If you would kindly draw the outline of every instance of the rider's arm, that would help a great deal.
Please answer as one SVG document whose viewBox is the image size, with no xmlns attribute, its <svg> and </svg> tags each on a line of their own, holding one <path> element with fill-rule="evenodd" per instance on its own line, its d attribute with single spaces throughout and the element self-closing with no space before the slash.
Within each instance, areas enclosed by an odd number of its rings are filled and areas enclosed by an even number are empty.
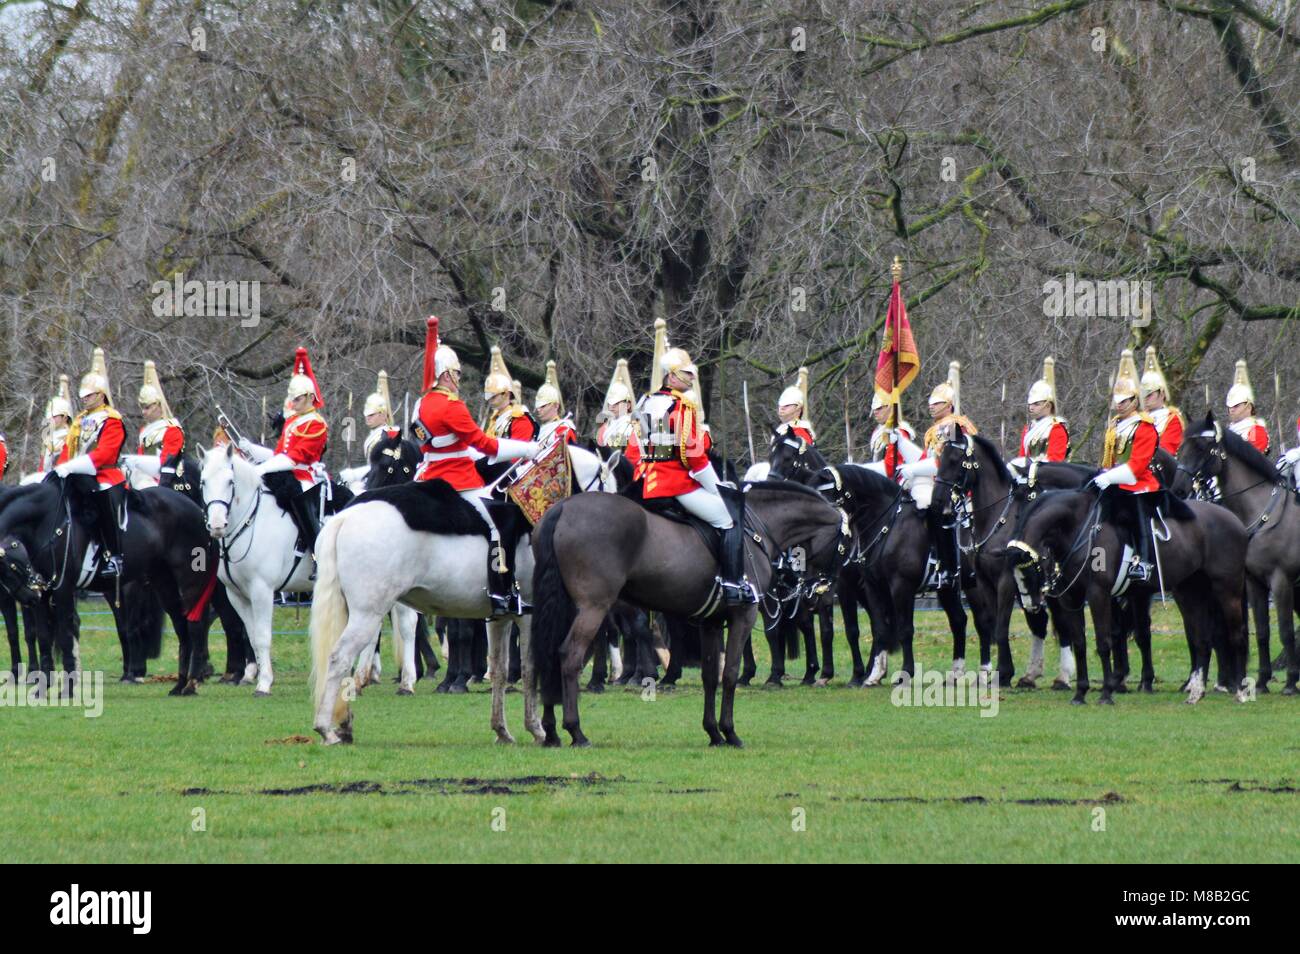
<svg viewBox="0 0 1300 954">
<path fill-rule="evenodd" d="M 269 460 L 273 453 L 271 449 L 259 444 L 257 444 L 246 438 L 240 438 L 238 446 L 247 458 L 254 463 L 261 463 Z"/>
<path fill-rule="evenodd" d="M 1069 443 L 1068 430 L 1062 422 L 1055 423 L 1049 433 L 1047 459 L 1051 462 L 1061 462 L 1065 460 L 1068 451 Z"/>
</svg>

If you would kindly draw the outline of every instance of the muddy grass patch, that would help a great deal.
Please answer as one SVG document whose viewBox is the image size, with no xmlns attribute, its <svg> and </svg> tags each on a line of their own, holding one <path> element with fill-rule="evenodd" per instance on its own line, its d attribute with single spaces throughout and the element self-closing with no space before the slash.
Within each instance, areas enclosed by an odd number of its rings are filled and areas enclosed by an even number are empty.
<svg viewBox="0 0 1300 954">
<path fill-rule="evenodd" d="M 974 805 L 1005 804 L 1031 806 L 1089 806 L 1119 804 L 1127 802 L 1123 796 L 1115 792 L 1109 792 L 1098 798 L 1071 799 L 1051 797 L 1012 799 L 991 798 L 979 795 L 936 797 L 904 796 L 882 797 L 832 798 L 833 801 L 845 801 L 878 804 L 963 804 Z"/>
</svg>

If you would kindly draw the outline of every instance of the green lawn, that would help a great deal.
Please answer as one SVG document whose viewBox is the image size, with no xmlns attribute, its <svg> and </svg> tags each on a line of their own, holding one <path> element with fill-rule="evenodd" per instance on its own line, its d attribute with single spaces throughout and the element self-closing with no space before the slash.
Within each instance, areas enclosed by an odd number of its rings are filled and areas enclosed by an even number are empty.
<svg viewBox="0 0 1300 954">
<path fill-rule="evenodd" d="M 308 705 L 306 635 L 276 637 L 277 682 L 271 699 L 253 699 L 251 688 L 206 684 L 194 698 L 167 698 L 167 684 L 120 685 L 116 637 L 109 631 L 86 632 L 82 666 L 108 672 L 103 715 L 93 720 L 72 709 L 0 708 L 0 827 L 8 861 L 897 861 L 1247 862 L 1300 860 L 1300 699 L 1268 695 L 1243 705 L 1215 693 L 1193 708 L 1175 691 L 1186 674 L 1186 649 L 1173 608 L 1156 610 L 1158 693 L 1120 696 L 1115 707 L 1071 707 L 1064 692 L 1005 692 L 996 718 L 981 718 L 976 708 L 898 708 L 887 689 L 849 690 L 845 648 L 838 646 L 839 684 L 828 688 L 743 689 L 737 701 L 737 723 L 745 750 L 709 749 L 702 728 L 698 671 L 689 671 L 683 688 L 648 701 L 621 689 L 582 698 L 583 723 L 594 747 L 582 750 L 493 745 L 486 688 L 460 696 L 436 695 L 422 682 L 415 697 L 397 697 L 390 685 L 369 689 L 356 703 L 356 745 L 325 748 L 315 744 Z M 918 656 L 924 664 L 946 668 L 950 648 L 941 613 L 918 613 Z M 507 706 L 511 729 L 522 740 L 522 698 L 512 693 Z M 305 631 L 307 616 L 280 609 L 277 629 Z M 175 671 L 175 641 L 170 635 L 154 672 Z M 272 794 L 321 784 L 353 790 Z M 1019 634 L 1012 642 L 1023 670 L 1028 640 Z M 110 625 L 103 616 L 86 616 L 86 628 Z M 1056 650 L 1049 645 L 1048 672 L 1054 674 Z M 311 735 L 312 745 L 281 741 Z"/>
</svg>

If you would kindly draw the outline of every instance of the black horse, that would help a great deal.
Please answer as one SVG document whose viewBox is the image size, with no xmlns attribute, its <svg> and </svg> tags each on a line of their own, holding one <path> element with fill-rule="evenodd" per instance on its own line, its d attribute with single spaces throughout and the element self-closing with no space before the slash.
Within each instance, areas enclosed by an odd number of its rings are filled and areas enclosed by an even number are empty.
<svg viewBox="0 0 1300 954">
<path fill-rule="evenodd" d="M 79 581 L 91 535 L 86 528 L 85 495 L 94 492 L 94 478 L 78 476 L 65 479 L 50 477 L 41 483 L 18 488 L 0 511 L 0 580 L 20 602 L 34 604 L 42 671 L 54 678 L 52 646 L 60 653 L 62 672 L 72 674 L 77 668 L 75 646 L 77 638 L 76 593 L 80 583 L 107 595 L 120 631 L 130 631 L 135 617 L 124 609 L 125 601 L 145 598 L 136 586 L 152 589 L 172 622 L 180 643 L 177 683 L 170 694 L 192 694 L 207 665 L 207 631 L 211 620 L 210 603 L 216 584 L 216 561 L 200 508 L 184 495 L 163 487 L 128 492 L 123 540 L 125 572 L 121 579 L 106 579 L 101 575 Z"/>
<path fill-rule="evenodd" d="M 1197 496 L 1222 504 L 1245 525 L 1249 539 L 1246 562 L 1248 601 L 1254 618 L 1259 657 L 1258 692 L 1267 692 L 1273 671 L 1270 649 L 1269 597 L 1277 611 L 1279 635 L 1286 651 L 1287 677 L 1283 695 L 1295 695 L 1300 674 L 1300 663 L 1296 651 L 1293 613 L 1300 613 L 1300 504 L 1272 463 L 1253 446 L 1217 422 L 1210 412 L 1201 424 L 1187 435 L 1179 454 L 1180 470 L 1191 476 Z"/>
</svg>

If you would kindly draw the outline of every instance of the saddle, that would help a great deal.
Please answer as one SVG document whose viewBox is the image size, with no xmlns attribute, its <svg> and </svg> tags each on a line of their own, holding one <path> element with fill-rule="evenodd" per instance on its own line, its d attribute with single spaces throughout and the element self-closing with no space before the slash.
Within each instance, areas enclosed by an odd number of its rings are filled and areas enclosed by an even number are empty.
<svg viewBox="0 0 1300 954">
<path fill-rule="evenodd" d="M 643 494 L 644 485 L 642 480 L 634 480 L 618 493 L 623 496 L 638 503 L 648 511 L 672 521 L 690 526 L 700 537 L 702 542 L 714 560 L 720 562 L 723 531 L 689 513 L 672 497 L 646 499 Z"/>
</svg>

